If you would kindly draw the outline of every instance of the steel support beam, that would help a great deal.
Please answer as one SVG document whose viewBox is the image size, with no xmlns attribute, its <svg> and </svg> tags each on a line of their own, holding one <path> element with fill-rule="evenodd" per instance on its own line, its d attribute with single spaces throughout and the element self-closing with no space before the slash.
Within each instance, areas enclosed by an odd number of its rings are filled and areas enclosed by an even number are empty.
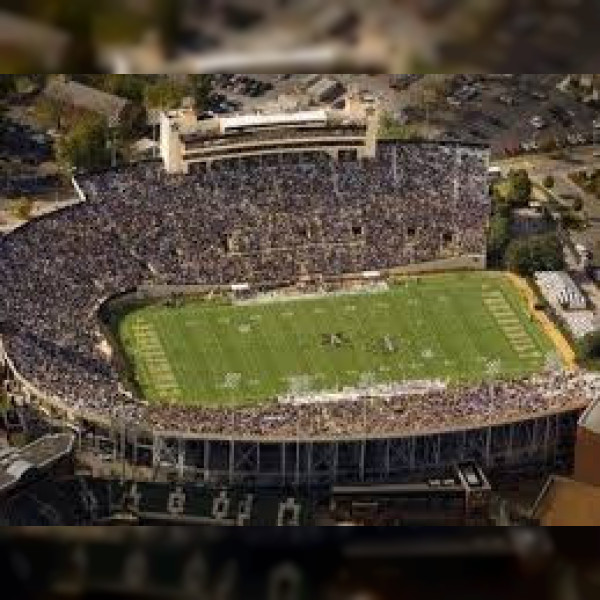
<svg viewBox="0 0 600 600">
<path fill-rule="evenodd" d="M 232 438 L 229 443 L 229 453 L 228 476 L 229 484 L 233 483 L 234 479 L 235 463 L 234 465 L 235 457 L 235 443 Z"/>
<path fill-rule="evenodd" d="M 204 453 L 203 460 L 204 464 L 203 471 L 203 476 L 205 481 L 208 481 L 210 476 L 210 440 L 205 439 L 204 444 Z"/>
<path fill-rule="evenodd" d="M 360 448 L 359 471 L 359 478 L 361 482 L 365 482 L 365 466 L 366 444 L 366 439 L 362 439 L 360 443 Z"/>
</svg>

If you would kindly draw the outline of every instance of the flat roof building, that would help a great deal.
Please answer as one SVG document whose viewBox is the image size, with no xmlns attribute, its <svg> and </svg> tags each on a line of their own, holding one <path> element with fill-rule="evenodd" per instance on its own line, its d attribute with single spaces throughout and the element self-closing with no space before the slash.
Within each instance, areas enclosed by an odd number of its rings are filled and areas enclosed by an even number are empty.
<svg viewBox="0 0 600 600">
<path fill-rule="evenodd" d="M 562 477 L 552 477 L 544 488 L 534 507 L 533 516 L 540 525 L 545 526 L 595 526 L 600 525 L 600 488 L 589 484 Z"/>
<path fill-rule="evenodd" d="M 115 126 L 131 118 L 130 113 L 133 104 L 127 99 L 78 82 L 62 75 L 50 78 L 43 93 L 46 97 L 65 105 L 99 114 L 105 117 L 110 126 Z"/>
<path fill-rule="evenodd" d="M 600 399 L 589 405 L 584 412 L 579 420 L 577 432 L 577 440 L 575 454 L 574 477 L 579 481 L 591 484 L 596 486 L 600 486 L 600 467 L 598 459 L 600 456 Z"/>
<path fill-rule="evenodd" d="M 578 422 L 573 477 L 551 477 L 540 494 L 532 510 L 532 516 L 541 526 L 563 526 L 600 525 L 600 468 L 598 458 L 600 454 L 600 400 L 594 400 L 583 412 Z M 600 382 L 591 374 L 588 383 L 596 389 L 600 388 Z"/>
</svg>

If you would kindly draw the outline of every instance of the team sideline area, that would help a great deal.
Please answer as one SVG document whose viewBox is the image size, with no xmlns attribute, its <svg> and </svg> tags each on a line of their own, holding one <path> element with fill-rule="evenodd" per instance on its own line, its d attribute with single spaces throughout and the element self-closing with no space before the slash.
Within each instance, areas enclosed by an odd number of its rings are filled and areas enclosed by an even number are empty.
<svg viewBox="0 0 600 600">
<path fill-rule="evenodd" d="M 260 297 L 240 302 L 190 299 L 178 305 L 155 304 L 129 312 L 118 324 L 118 333 L 134 376 L 146 399 L 155 402 L 179 402 L 187 404 L 238 404 L 347 388 L 363 389 L 394 382 L 437 379 L 447 383 L 517 376 L 539 371 L 555 355 L 553 345 L 531 315 L 522 296 L 505 276 L 495 273 L 456 273 L 415 277 L 369 289 L 300 297 Z"/>
</svg>

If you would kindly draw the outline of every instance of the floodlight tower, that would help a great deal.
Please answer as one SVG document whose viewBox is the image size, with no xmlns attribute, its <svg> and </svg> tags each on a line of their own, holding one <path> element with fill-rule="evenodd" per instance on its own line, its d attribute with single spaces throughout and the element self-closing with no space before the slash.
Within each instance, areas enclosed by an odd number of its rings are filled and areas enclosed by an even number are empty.
<svg viewBox="0 0 600 600">
<path fill-rule="evenodd" d="M 310 376 L 302 374 L 297 376 L 290 376 L 288 379 L 289 382 L 288 391 L 292 400 L 294 396 L 302 396 L 311 389 L 311 380 Z M 295 485 L 300 486 L 300 458 L 301 428 L 301 405 L 299 402 L 296 406 L 298 413 L 298 417 L 296 421 L 296 453 L 295 476 Z"/>
<path fill-rule="evenodd" d="M 364 391 L 366 397 L 368 391 L 372 388 L 376 381 L 375 373 L 368 371 L 361 373 L 359 380 L 359 389 Z M 366 436 L 368 424 L 367 419 L 367 402 L 365 397 L 362 401 L 363 405 L 363 428 Z"/>
<path fill-rule="evenodd" d="M 491 359 L 486 362 L 486 373 L 488 380 L 490 398 L 490 402 L 493 408 L 495 400 L 495 393 L 494 384 L 498 374 L 500 371 L 501 363 L 500 359 Z"/>
<path fill-rule="evenodd" d="M 235 439 L 235 411 L 232 407 L 231 414 L 231 430 L 230 441 L 229 464 L 228 472 L 229 476 L 229 483 L 232 484 L 233 482 L 234 464 L 235 458 L 233 450 Z M 230 405 L 233 405 L 234 399 L 234 390 L 236 390 L 241 380 L 241 375 L 238 373 L 227 373 L 223 382 L 222 387 L 229 391 L 229 401 Z"/>
</svg>

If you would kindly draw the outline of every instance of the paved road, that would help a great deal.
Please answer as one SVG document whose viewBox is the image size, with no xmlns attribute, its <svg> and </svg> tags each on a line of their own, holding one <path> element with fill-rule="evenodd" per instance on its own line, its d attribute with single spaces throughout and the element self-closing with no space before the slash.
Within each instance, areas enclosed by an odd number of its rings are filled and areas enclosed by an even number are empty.
<svg viewBox="0 0 600 600">
<path fill-rule="evenodd" d="M 499 166 L 502 170 L 513 168 L 525 168 L 529 170 L 530 174 L 542 176 L 548 174 L 567 173 L 584 168 L 600 168 L 600 157 L 594 157 L 594 151 L 600 151 L 600 145 L 597 146 L 587 145 L 572 148 L 564 151 L 565 159 L 553 158 L 556 152 L 550 153 L 524 154 L 515 157 L 495 159 L 491 161 L 491 164 Z M 598 137 L 600 143 L 600 134 Z"/>
</svg>

